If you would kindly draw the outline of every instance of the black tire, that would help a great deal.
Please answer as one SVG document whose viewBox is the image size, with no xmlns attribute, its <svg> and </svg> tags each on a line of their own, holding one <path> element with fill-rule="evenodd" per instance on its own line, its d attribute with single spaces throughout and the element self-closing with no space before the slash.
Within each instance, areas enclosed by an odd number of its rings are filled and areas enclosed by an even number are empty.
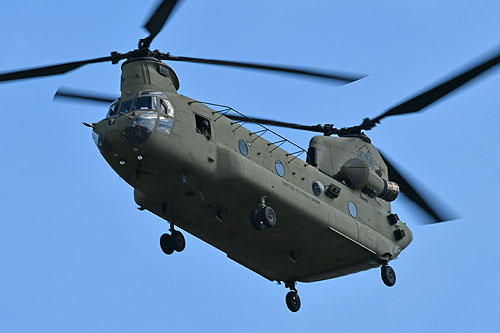
<svg viewBox="0 0 500 333">
<path fill-rule="evenodd" d="M 250 215 L 250 220 L 252 225 L 255 230 L 261 230 L 265 228 L 265 226 L 263 222 L 261 221 L 261 217 L 260 210 L 258 209 L 253 209 Z"/>
<path fill-rule="evenodd" d="M 382 279 L 385 285 L 389 287 L 391 287 L 395 285 L 396 281 L 396 274 L 392 267 L 391 267 L 387 265 L 383 265 L 381 269 L 381 273 Z"/>
<path fill-rule="evenodd" d="M 180 252 L 184 250 L 186 243 L 185 244 L 185 239 L 182 233 L 178 231 L 173 231 L 171 237 L 171 242 L 175 251 Z"/>
<path fill-rule="evenodd" d="M 292 312 L 296 312 L 300 309 L 301 303 L 298 293 L 295 291 L 291 291 L 287 293 L 286 298 L 286 302 L 288 309 Z"/>
<path fill-rule="evenodd" d="M 273 208 L 269 206 L 264 206 L 266 207 L 261 208 L 260 212 L 262 223 L 263 221 L 264 225 L 270 228 L 275 226 L 276 224 L 276 214 Z"/>
<path fill-rule="evenodd" d="M 174 246 L 170 235 L 166 233 L 167 234 L 163 234 L 160 238 L 160 246 L 163 252 L 168 255 L 172 254 L 174 251 Z"/>
</svg>

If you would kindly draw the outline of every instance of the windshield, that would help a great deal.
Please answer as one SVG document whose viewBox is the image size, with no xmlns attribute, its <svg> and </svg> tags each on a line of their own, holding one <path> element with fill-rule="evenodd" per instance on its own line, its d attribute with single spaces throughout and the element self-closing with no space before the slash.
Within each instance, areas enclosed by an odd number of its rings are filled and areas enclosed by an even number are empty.
<svg viewBox="0 0 500 333">
<path fill-rule="evenodd" d="M 156 96 L 165 97 L 166 99 L 166 95 L 163 93 L 159 91 L 143 91 L 138 95 L 141 96 Z"/>
<path fill-rule="evenodd" d="M 146 96 L 142 97 L 138 97 L 135 101 L 134 108 L 134 110 L 156 110 L 156 98 L 151 96 Z"/>
<path fill-rule="evenodd" d="M 141 92 L 138 97 L 134 99 L 128 100 L 122 102 L 118 99 L 111 104 L 106 117 L 116 116 L 120 114 L 125 114 L 131 111 L 135 111 L 150 110 L 157 111 L 157 96 L 161 96 L 166 97 L 163 93 L 151 91 Z M 166 108 L 162 104 L 162 110 L 168 111 L 164 114 L 172 115 L 173 111 L 167 112 L 173 108 L 168 104 Z"/>
<path fill-rule="evenodd" d="M 128 112 L 131 108 L 133 100 L 127 100 L 129 101 L 125 101 L 120 104 L 119 111 L 117 112 L 124 114 Z"/>
</svg>

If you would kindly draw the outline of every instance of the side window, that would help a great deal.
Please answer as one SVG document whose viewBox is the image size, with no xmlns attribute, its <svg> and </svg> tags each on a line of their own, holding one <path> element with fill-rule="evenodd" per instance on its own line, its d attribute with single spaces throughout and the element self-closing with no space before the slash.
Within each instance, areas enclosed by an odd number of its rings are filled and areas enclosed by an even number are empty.
<svg viewBox="0 0 500 333">
<path fill-rule="evenodd" d="M 173 117 L 174 117 L 174 109 L 172 105 L 169 100 L 160 99 L 160 112 L 168 116 Z"/>
<path fill-rule="evenodd" d="M 107 114 L 107 118 L 111 117 L 109 116 L 113 116 L 117 113 L 118 109 L 118 101 L 120 100 L 116 100 L 111 104 Z"/>
<path fill-rule="evenodd" d="M 200 134 L 205 136 L 207 140 L 210 140 L 212 137 L 210 122 L 208 119 L 199 115 L 195 114 L 196 130 L 196 132 Z"/>
<path fill-rule="evenodd" d="M 275 163 L 275 169 L 278 175 L 282 177 L 285 175 L 285 168 L 283 164 L 280 160 L 276 160 Z"/>
<path fill-rule="evenodd" d="M 158 131 L 166 134 L 170 134 L 173 125 L 174 109 L 171 103 L 166 99 L 160 98 L 158 100 L 159 111 L 160 115 L 157 129 Z M 163 96 L 165 98 L 167 97 L 164 94 Z"/>
</svg>

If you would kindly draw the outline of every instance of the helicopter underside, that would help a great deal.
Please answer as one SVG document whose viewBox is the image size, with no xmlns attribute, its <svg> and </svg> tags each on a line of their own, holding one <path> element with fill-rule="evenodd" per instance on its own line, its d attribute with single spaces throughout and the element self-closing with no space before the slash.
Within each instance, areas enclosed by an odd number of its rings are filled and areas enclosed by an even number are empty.
<svg viewBox="0 0 500 333">
<path fill-rule="evenodd" d="M 272 228 L 267 228 L 259 232 L 253 229 L 247 216 L 237 216 L 234 212 L 244 210 L 249 212 L 257 205 L 255 201 L 241 200 L 241 194 L 236 191 L 227 191 L 235 200 L 226 200 L 220 208 L 207 204 L 208 196 L 201 197 L 200 193 L 191 197 L 183 193 L 169 193 L 163 207 L 160 198 L 148 197 L 136 190 L 135 197 L 139 205 L 226 253 L 229 258 L 272 281 L 291 281 L 312 282 L 342 276 L 380 266 L 380 262 L 374 258 L 375 253 L 331 229 L 327 230 L 315 230 L 304 217 L 292 217 L 280 206 L 275 206 L 279 219 L 280 225 Z M 217 216 L 219 209 L 225 210 L 224 215 Z M 303 223 L 296 223 L 300 218 Z"/>
<path fill-rule="evenodd" d="M 214 156 L 214 160 L 230 162 L 216 163 L 204 160 L 205 164 L 219 168 L 219 172 L 200 174 L 199 170 L 183 166 L 181 157 L 166 159 L 171 162 L 161 165 L 151 162 L 159 160 L 153 153 L 158 145 L 153 138 L 139 148 L 132 149 L 124 145 L 119 154 L 102 151 L 104 157 L 114 170 L 135 189 L 135 200 L 141 209 L 146 209 L 226 253 L 229 258 L 270 280 L 312 282 L 350 274 L 380 266 L 383 262 L 379 253 L 360 243 L 335 227 L 340 214 L 328 212 L 326 208 L 314 209 L 315 215 L 306 208 L 321 203 L 297 192 L 290 196 L 284 196 L 279 193 L 287 193 L 287 187 L 294 186 L 262 168 L 256 167 L 254 176 L 248 167 L 236 167 L 238 155 L 220 146 Z M 256 208 L 262 195 L 267 195 L 267 202 L 276 212 L 278 221 L 275 227 L 257 231 L 252 228 L 249 217 L 252 210 Z M 203 162 L 190 160 L 193 166 Z M 343 224 L 353 224 L 348 221 Z"/>
</svg>

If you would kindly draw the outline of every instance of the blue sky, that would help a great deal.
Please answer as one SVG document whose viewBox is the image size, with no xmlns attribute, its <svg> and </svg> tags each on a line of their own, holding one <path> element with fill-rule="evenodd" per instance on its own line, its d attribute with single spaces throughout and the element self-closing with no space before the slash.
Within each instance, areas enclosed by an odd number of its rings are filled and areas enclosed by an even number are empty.
<svg viewBox="0 0 500 333">
<path fill-rule="evenodd" d="M 303 308 L 296 314 L 289 313 L 283 301 L 287 291 L 226 258 L 224 254 L 188 234 L 186 251 L 166 258 L 157 242 L 169 225 L 154 215 L 136 210 L 131 190 L 102 159 L 82 121 L 94 122 L 106 115 L 105 107 L 52 102 L 53 93 L 62 86 L 118 95 L 120 67 L 107 64 L 90 65 L 63 76 L 0 84 L 3 113 L 0 212 L 0 331 L 105 332 L 152 332 L 168 330 L 233 332 L 278 331 L 384 332 L 396 329 L 407 332 L 498 330 L 499 273 L 497 252 L 499 227 L 498 139 L 500 70 L 492 73 L 420 114 L 388 118 L 369 134 L 377 146 L 462 216 L 458 221 L 421 227 L 422 216 L 401 198 L 393 208 L 413 229 L 414 241 L 392 265 L 399 276 L 395 288 L 384 287 L 378 270 L 311 284 L 298 284 Z M 499 3 L 495 1 L 297 1 L 293 0 L 259 1 L 186 0 L 151 46 L 176 55 L 267 62 L 351 71 L 370 75 L 361 81 L 344 86 L 239 70 L 192 64 L 171 63 L 181 82 L 181 93 L 200 100 L 231 105 L 245 114 L 308 124 L 333 123 L 339 126 L 356 125 L 365 117 L 374 116 L 500 44 Z M 147 33 L 140 27 L 157 2 L 153 1 L 18 1 L 2 3 L 0 26 L 3 33 L 0 71 L 105 56 L 112 51 L 127 52 Z M 312 133 L 278 129 L 280 133 L 306 148 Z"/>
</svg>

